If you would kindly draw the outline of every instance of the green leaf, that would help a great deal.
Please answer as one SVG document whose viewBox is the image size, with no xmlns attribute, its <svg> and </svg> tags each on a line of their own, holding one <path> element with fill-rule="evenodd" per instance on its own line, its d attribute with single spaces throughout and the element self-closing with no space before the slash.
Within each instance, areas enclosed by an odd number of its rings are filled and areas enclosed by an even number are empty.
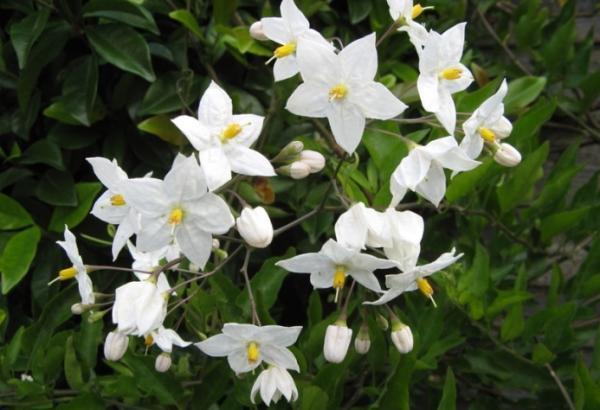
<svg viewBox="0 0 600 410">
<path fill-rule="evenodd" d="M 213 4 L 213 16 L 216 24 L 228 25 L 233 16 L 238 3 L 237 0 L 221 0 Z"/>
<path fill-rule="evenodd" d="M 550 363 L 557 356 L 549 350 L 543 343 L 536 343 L 533 349 L 532 359 L 535 363 L 542 364 Z"/>
<path fill-rule="evenodd" d="M 58 146 L 48 139 L 42 139 L 37 141 L 28 147 L 19 160 L 20 164 L 38 164 L 42 163 L 50 166 L 58 170 L 64 170 L 64 166 L 62 154 L 60 149 Z"/>
<path fill-rule="evenodd" d="M 576 364 L 575 383 L 575 406 L 577 410 L 592 410 L 600 408 L 600 386 L 595 382 L 586 366 L 580 357 Z"/>
<path fill-rule="evenodd" d="M 510 137 L 515 141 L 518 149 L 528 148 L 527 151 L 533 150 L 538 144 L 535 138 L 541 126 L 551 118 L 556 108 L 556 104 L 555 100 L 548 100 L 544 98 L 540 98 L 536 104 L 519 118 L 515 123 Z"/>
<path fill-rule="evenodd" d="M 444 385 L 442 397 L 438 406 L 438 410 L 456 410 L 456 386 L 454 373 L 449 366 L 447 369 Z"/>
<path fill-rule="evenodd" d="M 49 11 L 47 9 L 43 9 L 37 12 L 32 13 L 19 22 L 15 23 L 10 26 L 10 38 L 16 53 L 19 67 L 21 69 L 25 66 L 32 46 L 41 34 L 47 23 L 49 15 Z"/>
<path fill-rule="evenodd" d="M 480 166 L 469 172 L 463 172 L 451 179 L 445 194 L 446 198 L 449 203 L 454 203 L 458 200 L 472 193 L 483 185 L 492 173 L 497 172 L 498 168 L 492 158 L 486 158 Z"/>
<path fill-rule="evenodd" d="M 201 28 L 198 23 L 195 17 L 188 11 L 184 9 L 179 9 L 181 10 L 176 10 L 169 13 L 170 18 L 179 22 L 185 27 L 189 30 L 200 40 L 204 41 L 204 35 Z"/>
<path fill-rule="evenodd" d="M 70 335 L 67 339 L 65 347 L 64 365 L 65 377 L 69 386 L 73 389 L 80 390 L 84 385 L 82 370 L 81 366 L 77 358 L 76 353 L 74 346 L 73 339 L 73 335 Z"/>
<path fill-rule="evenodd" d="M 137 75 L 152 83 L 156 78 L 152 67 L 148 45 L 145 40 L 141 35 L 131 28 L 121 24 L 106 24 L 86 29 L 86 35 L 94 49 L 105 59 L 110 63 L 123 70 Z"/>
<path fill-rule="evenodd" d="M 28 271 L 37 251 L 37 246 L 41 236 L 40 229 L 34 226 L 13 235 L 7 243 L 0 258 L 0 270 L 2 273 L 2 294 L 6 294 L 24 278 Z"/>
<path fill-rule="evenodd" d="M 183 75 L 179 72 L 168 72 L 150 85 L 146 93 L 138 110 L 138 115 L 142 116 L 169 113 L 179 110 L 192 103 L 196 100 L 201 91 L 201 80 L 199 76 L 189 75 Z"/>
<path fill-rule="evenodd" d="M 49 225 L 48 230 L 58 232 L 63 232 L 65 224 L 71 229 L 83 221 L 87 215 L 97 194 L 100 190 L 102 186 L 100 183 L 93 183 L 79 183 L 75 185 L 75 189 L 77 198 L 77 206 L 71 207 L 56 207 L 52 215 Z"/>
<path fill-rule="evenodd" d="M 164 115 L 159 115 L 147 119 L 138 124 L 137 126 L 139 130 L 152 134 L 169 143 L 175 145 L 180 146 L 184 145 L 187 141 L 185 137 L 171 121 L 169 117 Z"/>
<path fill-rule="evenodd" d="M 363 20 L 368 16 L 371 11 L 373 6 L 370 0 L 347 0 L 350 18 L 350 23 L 355 24 Z"/>
<path fill-rule="evenodd" d="M 410 410 L 410 381 L 415 365 L 415 359 L 413 354 L 409 354 L 407 355 L 402 355 L 398 364 L 394 372 L 388 381 L 385 389 L 379 400 L 379 409 L 384 410 Z"/>
<path fill-rule="evenodd" d="M 522 306 L 520 303 L 510 309 L 505 319 L 502 324 L 500 333 L 501 339 L 504 342 L 510 341 L 515 339 L 523 333 L 525 325 Z"/>
<path fill-rule="evenodd" d="M 328 402 L 329 398 L 326 392 L 320 388 L 316 386 L 309 386 L 302 389 L 301 390 L 299 408 L 301 410 L 323 410 L 327 409 Z"/>
<path fill-rule="evenodd" d="M 16 201 L 10 197 L 0 192 L 0 230 L 10 230 L 22 228 L 33 224 L 33 220 L 28 212 Z"/>
<path fill-rule="evenodd" d="M 508 91 L 504 100 L 505 112 L 509 114 L 515 113 L 528 105 L 536 99 L 543 90 L 546 84 L 546 77 L 540 77 L 528 76 L 526 77 L 522 77 L 509 83 L 508 86 Z"/>
<path fill-rule="evenodd" d="M 546 217 L 541 221 L 540 226 L 541 237 L 542 241 L 546 241 L 559 234 L 565 232 L 579 224 L 589 213 L 598 209 L 597 205 L 584 207 L 555 213 Z"/>
<path fill-rule="evenodd" d="M 91 0 L 84 6 L 82 11 L 85 18 L 89 18 L 98 17 L 124 23 L 130 26 L 147 30 L 158 35 L 159 31 L 151 13 L 143 7 L 137 5 L 130 1 L 116 0 Z"/>
<path fill-rule="evenodd" d="M 77 205 L 77 198 L 75 190 L 75 185 L 72 177 L 70 173 L 49 169 L 44 175 L 35 188 L 35 194 L 37 198 L 49 204 L 57 206 L 73 206 Z"/>
<path fill-rule="evenodd" d="M 65 108 L 73 118 L 83 125 L 89 126 L 94 120 L 94 110 L 96 102 L 98 83 L 98 65 L 95 56 L 91 55 L 77 60 L 68 71 L 62 89 L 62 96 L 61 100 Z"/>
</svg>

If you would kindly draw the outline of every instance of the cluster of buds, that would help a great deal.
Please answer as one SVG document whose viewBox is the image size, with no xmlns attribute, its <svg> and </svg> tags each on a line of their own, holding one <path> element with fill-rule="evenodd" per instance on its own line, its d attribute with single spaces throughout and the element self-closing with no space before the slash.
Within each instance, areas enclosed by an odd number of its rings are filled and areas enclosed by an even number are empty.
<svg viewBox="0 0 600 410">
<path fill-rule="evenodd" d="M 304 150 L 304 146 L 302 142 L 298 141 L 292 141 L 283 148 L 278 155 L 271 160 L 272 162 L 285 164 L 275 170 L 280 174 L 288 176 L 294 179 L 302 179 L 306 177 L 310 174 L 320 172 L 325 166 L 325 159 L 323 155 L 316 151 L 312 150 Z"/>
</svg>

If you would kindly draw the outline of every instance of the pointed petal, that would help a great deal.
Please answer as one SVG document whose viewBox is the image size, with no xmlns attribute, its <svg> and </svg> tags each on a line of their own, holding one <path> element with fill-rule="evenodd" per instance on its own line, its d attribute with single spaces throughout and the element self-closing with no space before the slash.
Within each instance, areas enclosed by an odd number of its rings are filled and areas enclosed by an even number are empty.
<svg viewBox="0 0 600 410">
<path fill-rule="evenodd" d="M 274 325 L 267 325 L 259 328 L 259 334 L 258 338 L 260 343 L 275 344 L 279 346 L 286 347 L 295 343 L 302 329 L 302 326 L 297 326 L 289 327 Z"/>
<path fill-rule="evenodd" d="M 232 117 L 233 123 L 241 124 L 242 128 L 239 134 L 235 138 L 234 143 L 249 147 L 258 139 L 262 130 L 264 119 L 264 117 L 253 114 L 239 114 Z"/>
<path fill-rule="evenodd" d="M 374 32 L 368 35 L 354 41 L 345 47 L 339 54 L 343 78 L 350 83 L 362 83 L 373 80 L 377 71 L 378 64 L 377 51 L 375 44 L 376 37 Z"/>
<path fill-rule="evenodd" d="M 127 179 L 127 175 L 118 165 L 115 160 L 111 161 L 106 158 L 100 157 L 85 158 L 92 166 L 94 173 L 103 185 L 109 189 L 113 190 L 117 189 L 118 185 L 122 180 Z"/>
<path fill-rule="evenodd" d="M 163 190 L 163 181 L 153 178 L 135 178 L 123 182 L 121 185 L 121 190 L 125 198 L 126 203 L 130 204 L 133 208 L 145 215 L 152 216 L 157 216 L 163 214 L 168 205 L 168 201 Z"/>
<path fill-rule="evenodd" d="M 446 181 L 442 166 L 433 161 L 426 178 L 416 187 L 415 191 L 437 207 L 445 195 L 446 187 Z"/>
<path fill-rule="evenodd" d="M 433 113 L 437 116 L 436 117 L 449 134 L 453 136 L 454 132 L 456 123 L 456 110 L 454 102 L 450 93 L 444 88 L 439 88 L 438 99 L 439 103 L 438 106 L 438 110 Z"/>
<path fill-rule="evenodd" d="M 253 363 L 249 362 L 246 352 L 246 348 L 244 347 L 233 352 L 226 357 L 230 366 L 235 373 L 243 373 L 251 371 L 258 367 L 263 361 L 260 359 Z"/>
<path fill-rule="evenodd" d="M 235 144 L 226 148 L 226 153 L 232 170 L 238 174 L 254 176 L 275 176 L 276 174 L 274 169 L 269 160 L 259 152 L 244 146 Z"/>
<path fill-rule="evenodd" d="M 346 103 L 333 103 L 327 116 L 333 134 L 336 141 L 347 153 L 351 154 L 354 152 L 361 141 L 365 126 L 365 118 L 358 108 L 352 104 Z"/>
<path fill-rule="evenodd" d="M 217 334 L 201 342 L 194 344 L 204 353 L 213 357 L 223 357 L 229 355 L 235 351 L 245 347 L 243 342 L 242 342 L 224 334 Z"/>
<path fill-rule="evenodd" d="M 305 82 L 315 83 L 329 88 L 339 82 L 340 78 L 340 70 L 338 57 L 331 48 L 326 46 L 319 42 L 314 41 L 307 38 L 301 38 L 297 46 L 297 50 L 296 54 L 299 68 L 302 77 Z M 319 66 L 319 70 L 314 68 Z"/>
<path fill-rule="evenodd" d="M 298 255 L 288 259 L 277 262 L 276 265 L 290 272 L 297 273 L 303 273 L 324 272 L 332 270 L 333 265 L 330 259 L 325 255 L 318 253 L 305 253 L 307 254 Z"/>
<path fill-rule="evenodd" d="M 229 161 L 221 147 L 213 147 L 199 152 L 199 157 L 209 191 L 213 191 L 220 187 L 231 179 L 231 169 Z"/>
<path fill-rule="evenodd" d="M 371 83 L 354 91 L 351 95 L 352 101 L 360 107 L 365 117 L 370 118 L 384 120 L 396 117 L 408 107 L 394 95 L 386 87 L 379 83 L 375 82 Z"/>
<path fill-rule="evenodd" d="M 178 156 L 179 160 L 174 163 L 170 171 L 165 175 L 163 188 L 171 203 L 175 202 L 179 203 L 192 200 L 197 200 L 203 196 L 207 191 L 204 174 L 194 155 L 188 157 Z"/>
<path fill-rule="evenodd" d="M 371 272 L 364 270 L 352 270 L 347 273 L 361 285 L 375 292 L 381 292 L 381 286 L 375 275 Z"/>
<path fill-rule="evenodd" d="M 193 218 L 195 224 L 199 226 L 204 231 L 214 234 L 224 234 L 233 226 L 234 220 L 228 205 L 221 197 L 212 193 L 208 193 L 198 200 L 193 203 L 186 204 L 186 208 L 191 220 Z"/>
<path fill-rule="evenodd" d="M 417 87 L 421 102 L 424 109 L 429 112 L 436 112 L 439 108 L 439 95 L 438 97 L 439 80 L 436 74 L 421 73 L 417 80 Z"/>
<path fill-rule="evenodd" d="M 210 142 L 210 132 L 208 128 L 195 118 L 187 115 L 181 115 L 171 120 L 176 127 L 181 131 L 196 150 L 202 150 L 208 147 Z"/>
<path fill-rule="evenodd" d="M 324 85 L 313 83 L 301 83 L 288 99 L 285 108 L 292 113 L 296 115 L 314 118 L 320 118 L 325 117 L 329 106 L 328 95 L 329 89 Z"/>
<path fill-rule="evenodd" d="M 301 33 L 309 28 L 309 22 L 305 16 L 295 4 L 293 0 L 284 0 L 281 2 L 280 9 L 281 16 L 285 22 L 291 29 L 292 33 Z"/>
<path fill-rule="evenodd" d="M 268 38 L 273 41 L 280 44 L 285 44 L 293 40 L 294 36 L 292 35 L 290 27 L 286 23 L 283 18 L 275 17 L 265 17 L 260 20 L 262 24 L 263 31 Z"/>
<path fill-rule="evenodd" d="M 210 256 L 212 248 L 212 236 L 204 230 L 200 224 L 186 222 L 177 227 L 175 231 L 175 236 L 183 254 L 193 263 L 203 269 Z"/>
<path fill-rule="evenodd" d="M 263 361 L 270 364 L 292 370 L 299 371 L 299 367 L 296 359 L 292 352 L 288 349 L 284 347 L 280 347 L 276 345 L 270 344 L 260 345 L 260 350 L 262 357 Z"/>
<path fill-rule="evenodd" d="M 273 68 L 274 78 L 276 82 L 285 80 L 292 77 L 297 74 L 299 70 L 297 62 L 295 55 L 290 55 L 285 57 L 276 59 Z"/>
<path fill-rule="evenodd" d="M 428 173 L 431 166 L 431 158 L 423 148 L 416 148 L 411 151 L 407 157 L 403 158 L 399 166 L 400 172 L 402 176 L 402 180 L 406 186 L 413 190 L 414 190 L 416 186 L 424 180 Z"/>
<path fill-rule="evenodd" d="M 198 119 L 201 123 L 210 128 L 215 127 L 223 127 L 231 122 L 232 110 L 232 101 L 225 91 L 213 81 L 212 81 L 202 97 L 199 105 L 198 114 Z"/>
</svg>

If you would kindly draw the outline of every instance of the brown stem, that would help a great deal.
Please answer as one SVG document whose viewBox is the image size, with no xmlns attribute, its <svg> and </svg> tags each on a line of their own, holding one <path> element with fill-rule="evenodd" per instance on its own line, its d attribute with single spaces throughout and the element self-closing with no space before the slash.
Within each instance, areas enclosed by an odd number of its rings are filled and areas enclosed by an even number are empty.
<svg viewBox="0 0 600 410">
<path fill-rule="evenodd" d="M 243 265 L 240 271 L 241 271 L 244 277 L 246 286 L 248 292 L 248 296 L 251 307 L 252 315 L 252 322 L 256 325 L 261 326 L 261 322 L 257 310 L 256 303 L 251 286 L 251 284 L 248 273 L 248 267 L 250 256 L 252 251 L 251 248 L 247 247 Z"/>
</svg>

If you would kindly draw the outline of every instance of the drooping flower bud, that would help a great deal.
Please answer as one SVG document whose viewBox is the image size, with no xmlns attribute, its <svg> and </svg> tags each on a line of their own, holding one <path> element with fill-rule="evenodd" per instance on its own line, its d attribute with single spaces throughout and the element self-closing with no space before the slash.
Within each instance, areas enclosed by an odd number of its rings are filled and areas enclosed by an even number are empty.
<svg viewBox="0 0 600 410">
<path fill-rule="evenodd" d="M 392 321 L 392 327 L 391 338 L 394 344 L 399 352 L 405 354 L 410 352 L 413 348 L 413 336 L 410 327 L 406 325 L 396 318 Z"/>
<path fill-rule="evenodd" d="M 249 32 L 252 38 L 253 38 L 260 41 L 267 41 L 268 39 L 264 32 L 263 26 L 261 21 L 257 21 L 251 25 L 249 29 Z"/>
<path fill-rule="evenodd" d="M 304 148 L 304 144 L 300 141 L 292 141 L 286 145 L 271 161 L 272 162 L 286 163 L 287 162 L 292 161 L 302 152 Z"/>
<path fill-rule="evenodd" d="M 494 154 L 494 160 L 501 165 L 508 167 L 513 167 L 517 165 L 521 162 L 521 155 L 519 151 L 511 145 L 507 143 L 501 143 L 497 148 L 496 152 Z"/>
<path fill-rule="evenodd" d="M 243 209 L 241 214 L 236 221 L 236 226 L 240 234 L 249 245 L 258 248 L 264 248 L 270 244 L 273 238 L 273 227 L 270 219 L 264 208 L 259 206 L 253 209 L 248 207 Z"/>
<path fill-rule="evenodd" d="M 168 353 L 163 352 L 156 357 L 155 364 L 155 370 L 158 372 L 162 373 L 166 372 L 170 369 L 172 362 L 171 355 Z"/>
<path fill-rule="evenodd" d="M 363 324 L 360 329 L 358 334 L 355 339 L 354 344 L 355 350 L 360 354 L 366 354 L 370 348 L 371 342 L 367 325 Z"/>
<path fill-rule="evenodd" d="M 89 306 L 81 303 L 76 303 L 71 306 L 71 310 L 72 314 L 76 315 L 80 315 L 82 314 L 89 309 Z"/>
<path fill-rule="evenodd" d="M 310 172 L 315 173 L 321 171 L 325 166 L 325 157 L 320 153 L 316 151 L 310 150 L 305 150 L 301 152 L 299 157 L 300 161 L 306 164 L 310 167 Z"/>
<path fill-rule="evenodd" d="M 127 349 L 128 343 L 128 337 L 124 334 L 117 331 L 109 332 L 106 338 L 104 346 L 104 355 L 107 360 L 112 361 L 117 361 L 121 359 L 125 353 Z"/>
<path fill-rule="evenodd" d="M 333 363 L 339 363 L 343 361 L 347 353 L 352 337 L 352 330 L 346 326 L 346 320 L 338 320 L 334 324 L 327 326 L 324 342 L 323 352 L 326 360 Z"/>
<path fill-rule="evenodd" d="M 387 319 L 382 315 L 379 313 L 377 313 L 376 317 L 376 321 L 379 327 L 382 331 L 387 331 L 389 328 L 389 323 Z"/>
</svg>

